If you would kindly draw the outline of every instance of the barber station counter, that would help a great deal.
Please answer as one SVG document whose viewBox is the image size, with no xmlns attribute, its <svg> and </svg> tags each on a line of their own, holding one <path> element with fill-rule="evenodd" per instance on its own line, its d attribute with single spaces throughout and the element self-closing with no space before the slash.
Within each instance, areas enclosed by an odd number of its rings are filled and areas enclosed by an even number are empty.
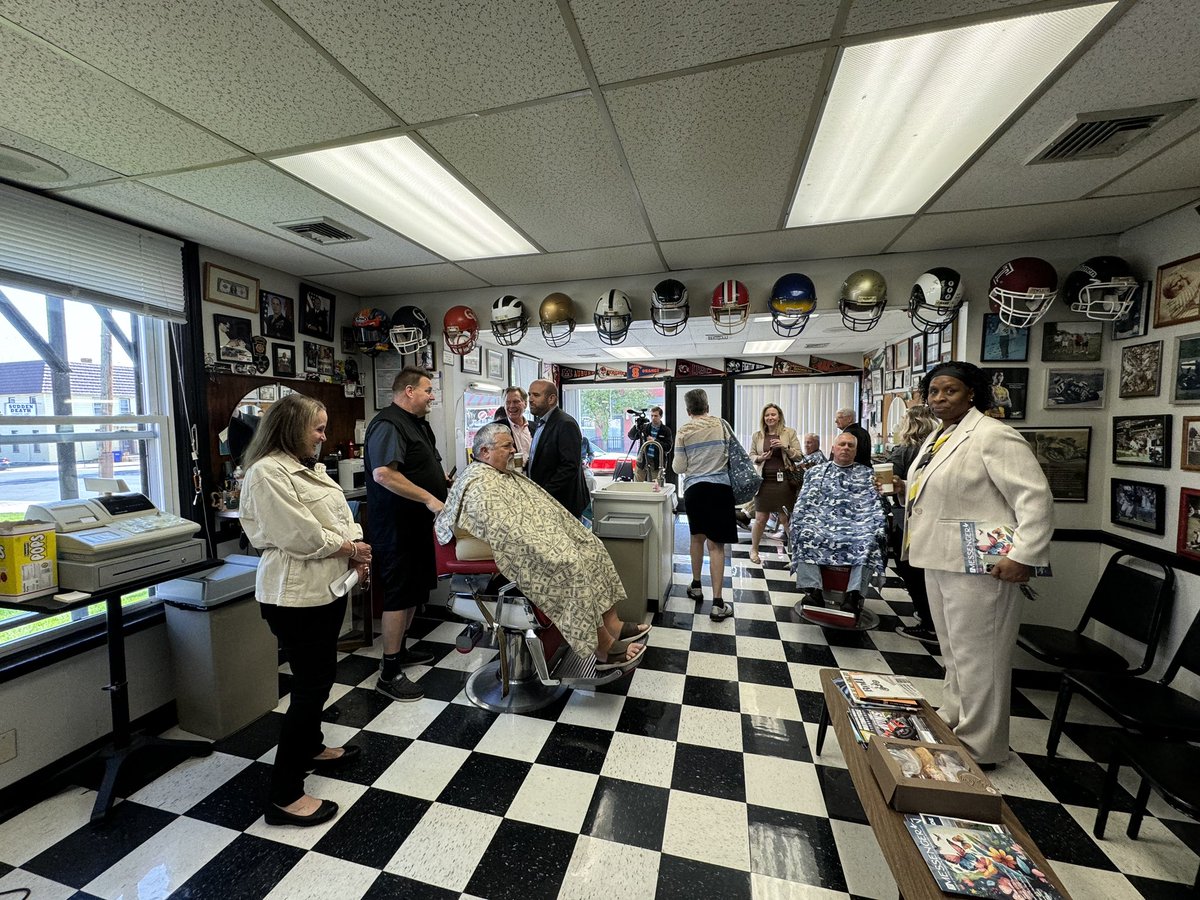
<svg viewBox="0 0 1200 900">
<path fill-rule="evenodd" d="M 640 482 L 613 482 L 592 495 L 593 521 L 599 523 L 608 515 L 648 516 L 651 524 L 650 532 L 645 539 L 645 564 L 641 595 L 635 599 L 645 603 L 641 607 L 643 615 L 647 607 L 657 611 L 670 590 L 672 579 L 672 556 L 674 544 L 675 516 L 675 486 L 669 484 L 657 491 L 654 484 Z M 621 572 L 632 602 L 635 598 L 626 579 L 627 573 Z M 627 618 L 625 612 L 621 610 L 622 618 Z"/>
</svg>

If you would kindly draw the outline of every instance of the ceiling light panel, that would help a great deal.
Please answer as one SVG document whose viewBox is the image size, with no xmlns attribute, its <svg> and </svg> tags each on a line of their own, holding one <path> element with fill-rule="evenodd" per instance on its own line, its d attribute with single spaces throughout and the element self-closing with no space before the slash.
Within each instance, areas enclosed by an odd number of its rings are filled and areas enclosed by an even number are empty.
<svg viewBox="0 0 1200 900">
<path fill-rule="evenodd" d="M 742 352 L 748 355 L 754 355 L 777 354 L 785 352 L 795 343 L 794 339 L 767 340 L 749 341 L 744 344 Z"/>
<path fill-rule="evenodd" d="M 787 220 L 787 227 L 794 227 L 914 214 L 1024 101 L 1115 4 L 1108 2 L 849 47 L 845 49 Z"/>
<path fill-rule="evenodd" d="M 649 351 L 643 347 L 634 345 L 625 347 L 605 348 L 605 352 L 617 359 L 624 360 L 641 360 L 648 359 L 650 355 Z"/>
<path fill-rule="evenodd" d="M 448 259 L 461 260 L 533 254 L 538 250 L 407 136 L 402 136 L 274 159 L 275 165 Z"/>
</svg>

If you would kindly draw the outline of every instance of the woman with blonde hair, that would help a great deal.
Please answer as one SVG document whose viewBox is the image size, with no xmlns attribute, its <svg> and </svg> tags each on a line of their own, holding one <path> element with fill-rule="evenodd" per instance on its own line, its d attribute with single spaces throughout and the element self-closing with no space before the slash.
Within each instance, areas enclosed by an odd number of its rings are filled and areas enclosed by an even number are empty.
<svg viewBox="0 0 1200 900">
<path fill-rule="evenodd" d="M 760 566 L 759 545 L 769 516 L 773 513 L 777 514 L 784 534 L 788 534 L 788 511 L 794 506 L 799 485 L 789 480 L 785 460 L 794 464 L 803 454 L 796 430 L 785 425 L 783 412 L 777 404 L 769 403 L 762 410 L 759 429 L 752 437 L 750 453 L 764 481 L 755 497 L 755 519 L 752 527 L 750 562 Z"/>
</svg>

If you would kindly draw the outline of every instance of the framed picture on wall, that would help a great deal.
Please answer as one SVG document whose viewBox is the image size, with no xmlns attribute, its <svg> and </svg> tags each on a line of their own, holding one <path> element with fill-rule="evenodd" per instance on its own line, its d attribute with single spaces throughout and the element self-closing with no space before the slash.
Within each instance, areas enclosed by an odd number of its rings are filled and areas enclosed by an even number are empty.
<svg viewBox="0 0 1200 900">
<path fill-rule="evenodd" d="M 254 363 L 253 348 L 252 324 L 250 319 L 214 313 L 213 317 L 218 361 Z"/>
<path fill-rule="evenodd" d="M 1181 438 L 1181 457 L 1180 468 L 1187 471 L 1200 471 L 1200 417 L 1185 416 L 1182 421 Z"/>
<path fill-rule="evenodd" d="M 299 330 L 301 334 L 332 342 L 333 338 L 333 329 L 335 296 L 328 292 L 302 282 L 299 286 Z"/>
<path fill-rule="evenodd" d="M 1066 322 L 1046 322 L 1043 327 L 1041 360 L 1045 362 L 1095 362 L 1100 360 L 1103 340 L 1103 322 L 1089 320 Z"/>
<path fill-rule="evenodd" d="M 1087 502 L 1091 427 L 1083 427 L 1039 428 L 1021 428 L 1017 429 L 1029 444 L 1050 486 L 1055 501 L 1066 502 Z"/>
<path fill-rule="evenodd" d="M 290 342 L 295 340 L 295 322 L 294 299 L 268 291 L 259 291 L 259 300 L 260 332 L 264 337 Z"/>
<path fill-rule="evenodd" d="M 388 351 L 372 358 L 374 378 L 374 406 L 377 411 L 386 408 L 393 403 L 392 385 L 396 377 L 404 367 L 404 359 L 398 352 Z"/>
<path fill-rule="evenodd" d="M 291 378 L 296 376 L 295 359 L 295 348 L 291 345 L 272 343 L 273 374 L 277 377 L 284 377 Z"/>
<path fill-rule="evenodd" d="M 204 300 L 237 308 L 252 313 L 258 308 L 259 296 L 259 280 L 211 263 L 205 263 Z"/>
<path fill-rule="evenodd" d="M 1028 393 L 1029 367 L 1016 367 L 994 368 L 989 367 L 982 370 L 991 378 L 993 406 L 986 411 L 987 416 L 1008 420 L 1025 420 Z"/>
<path fill-rule="evenodd" d="M 1112 421 L 1112 451 L 1111 460 L 1113 464 L 1157 468 L 1169 468 L 1171 435 L 1173 417 L 1169 415 L 1143 415 L 1139 416 L 1115 416 Z"/>
<path fill-rule="evenodd" d="M 320 351 L 320 345 L 315 342 L 302 341 L 303 357 L 303 371 L 306 373 L 316 374 L 318 370 Z"/>
<path fill-rule="evenodd" d="M 1200 253 L 1158 267 L 1154 303 L 1154 324 L 1156 328 L 1192 322 L 1200 320 Z"/>
<path fill-rule="evenodd" d="M 926 335 L 925 363 L 926 367 L 936 364 L 939 358 L 941 345 L 939 334 L 935 334 Z"/>
<path fill-rule="evenodd" d="M 504 364 L 505 360 L 503 351 L 497 349 L 485 348 L 484 352 L 485 356 L 486 368 L 485 374 L 488 379 L 496 383 L 502 383 L 504 380 Z"/>
<path fill-rule="evenodd" d="M 1195 560 L 1200 560 L 1200 490 L 1189 488 L 1181 488 L 1177 548 L 1179 554 Z"/>
<path fill-rule="evenodd" d="M 1163 341 L 1155 341 L 1122 348 L 1120 370 L 1119 393 L 1120 398 L 1155 397 L 1159 395 L 1161 388 L 1161 374 Z"/>
<path fill-rule="evenodd" d="M 1122 340 L 1144 336 L 1148 330 L 1150 300 L 1153 295 L 1153 281 L 1144 281 L 1139 286 L 1133 297 L 1131 306 L 1124 316 L 1112 322 L 1111 331 L 1112 340 Z"/>
<path fill-rule="evenodd" d="M 1110 523 L 1161 535 L 1165 533 L 1166 490 L 1164 485 L 1113 478 L 1111 482 L 1110 507 Z"/>
<path fill-rule="evenodd" d="M 997 313 L 985 313 L 983 317 L 982 340 L 980 356 L 982 362 L 1025 362 L 1028 357 L 1029 329 L 1019 328 L 1003 323 Z M 943 346 L 943 352 L 947 352 L 947 348 Z"/>
<path fill-rule="evenodd" d="M 913 371 L 923 371 L 925 363 L 924 351 L 926 335 L 915 335 L 911 340 L 911 353 L 912 359 L 911 366 Z"/>
<path fill-rule="evenodd" d="M 1104 407 L 1106 390 L 1106 369 L 1061 369 L 1049 368 L 1047 372 L 1047 385 L 1044 409 L 1098 409 Z"/>
<path fill-rule="evenodd" d="M 1185 404 L 1200 403 L 1200 334 L 1192 334 L 1176 338 L 1176 366 L 1171 400 L 1176 403 Z"/>
<path fill-rule="evenodd" d="M 463 373 L 467 374 L 482 375 L 482 348 L 478 346 L 460 356 L 460 368 Z"/>
<path fill-rule="evenodd" d="M 909 342 L 907 339 L 894 345 L 895 349 L 895 364 L 894 368 L 903 369 L 907 369 L 910 363 L 910 356 L 909 352 L 910 348 Z"/>
</svg>

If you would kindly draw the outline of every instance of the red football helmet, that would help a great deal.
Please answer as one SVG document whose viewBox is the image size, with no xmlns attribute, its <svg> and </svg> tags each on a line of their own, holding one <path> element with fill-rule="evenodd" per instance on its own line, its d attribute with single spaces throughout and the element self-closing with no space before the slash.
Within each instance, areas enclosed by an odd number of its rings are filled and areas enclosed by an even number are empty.
<svg viewBox="0 0 1200 900">
<path fill-rule="evenodd" d="M 726 334 L 738 333 L 745 328 L 749 317 L 750 303 L 748 290 L 742 282 L 735 280 L 725 280 L 714 289 L 711 304 L 711 316 L 717 331 Z"/>
<path fill-rule="evenodd" d="M 1045 315 L 1057 296 L 1058 276 L 1052 265 L 1043 259 L 1034 257 L 1021 257 L 1006 262 L 992 276 L 989 297 L 993 310 L 997 312 L 1002 322 L 1014 327 L 1029 328 Z"/>
<path fill-rule="evenodd" d="M 450 352 L 462 356 L 474 349 L 477 343 L 479 331 L 479 321 L 470 306 L 458 305 L 450 308 L 444 316 L 443 331 L 444 340 Z"/>
</svg>

